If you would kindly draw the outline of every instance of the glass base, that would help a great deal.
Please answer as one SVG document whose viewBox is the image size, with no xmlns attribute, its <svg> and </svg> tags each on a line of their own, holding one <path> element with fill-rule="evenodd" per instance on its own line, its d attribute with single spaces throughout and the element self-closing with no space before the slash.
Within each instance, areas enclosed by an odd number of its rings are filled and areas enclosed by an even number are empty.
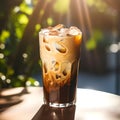
<svg viewBox="0 0 120 120">
<path fill-rule="evenodd" d="M 51 107 L 61 108 L 65 107 L 69 107 L 70 106 L 75 105 L 75 102 L 67 103 L 53 103 L 49 102 L 51 103 L 44 103 L 47 104 Z"/>
</svg>

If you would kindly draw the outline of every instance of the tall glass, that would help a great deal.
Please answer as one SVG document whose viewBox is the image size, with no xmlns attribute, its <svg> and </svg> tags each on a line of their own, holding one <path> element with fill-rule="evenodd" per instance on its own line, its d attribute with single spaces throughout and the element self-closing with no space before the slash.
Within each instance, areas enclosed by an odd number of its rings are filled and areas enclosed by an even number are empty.
<svg viewBox="0 0 120 120">
<path fill-rule="evenodd" d="M 44 100 L 45 104 L 47 104 L 53 107 L 66 107 L 75 104 L 76 98 L 76 97 L 77 77 L 79 65 L 80 57 L 80 47 L 81 43 L 82 35 L 81 31 L 77 28 L 76 27 L 64 28 L 63 29 L 63 25 L 60 24 L 54 27 L 51 27 L 44 29 L 41 30 L 39 34 L 40 54 L 41 59 L 42 63 L 42 76 L 43 82 Z"/>
</svg>

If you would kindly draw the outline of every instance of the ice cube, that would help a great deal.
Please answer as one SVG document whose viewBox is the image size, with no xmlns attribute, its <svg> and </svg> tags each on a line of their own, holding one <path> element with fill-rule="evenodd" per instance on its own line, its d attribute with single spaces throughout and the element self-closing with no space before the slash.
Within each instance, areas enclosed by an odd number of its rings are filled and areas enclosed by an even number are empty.
<svg viewBox="0 0 120 120">
<path fill-rule="evenodd" d="M 56 74 L 56 79 L 62 78 L 61 77 L 61 75 Z"/>
<path fill-rule="evenodd" d="M 64 27 L 64 25 L 63 24 L 59 24 L 57 25 L 51 29 L 55 30 L 58 30 Z"/>
<path fill-rule="evenodd" d="M 49 33 L 49 29 L 45 28 L 46 29 L 42 29 L 40 33 Z"/>
<path fill-rule="evenodd" d="M 54 31 L 50 31 L 49 34 L 50 35 L 56 36 L 60 34 L 59 33 L 57 30 L 52 30 Z"/>
<path fill-rule="evenodd" d="M 54 71 L 58 71 L 59 69 L 59 62 L 55 61 L 52 61 L 52 68 Z"/>
<path fill-rule="evenodd" d="M 48 43 L 48 40 L 45 38 L 43 38 L 43 42 L 46 43 Z"/>
<path fill-rule="evenodd" d="M 76 27 L 72 26 L 72 28 L 71 26 L 68 32 L 68 35 L 77 35 L 81 33 L 81 31 Z"/>
<path fill-rule="evenodd" d="M 60 31 L 59 36 L 66 36 L 68 33 L 69 29 L 67 28 L 61 28 Z"/>
<path fill-rule="evenodd" d="M 46 44 L 45 47 L 47 51 L 51 51 L 50 47 L 48 47 L 50 46 Z"/>
<path fill-rule="evenodd" d="M 54 43 L 54 46 L 58 52 L 62 53 L 66 53 L 67 49 L 62 45 L 58 43 Z"/>
<path fill-rule="evenodd" d="M 67 73 L 66 69 L 62 72 L 65 77 L 67 74 Z"/>
<path fill-rule="evenodd" d="M 46 63 L 44 63 L 43 68 L 44 72 L 47 73 L 47 68 Z"/>
<path fill-rule="evenodd" d="M 70 74 L 71 68 L 71 63 L 69 62 L 66 62 L 62 63 L 62 73 L 64 76 L 68 76 L 66 75 Z"/>
</svg>

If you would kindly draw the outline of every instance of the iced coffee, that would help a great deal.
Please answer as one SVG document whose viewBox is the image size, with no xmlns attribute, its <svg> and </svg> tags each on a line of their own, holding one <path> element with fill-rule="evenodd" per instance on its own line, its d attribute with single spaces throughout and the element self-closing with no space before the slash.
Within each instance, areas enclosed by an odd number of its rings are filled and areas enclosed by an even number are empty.
<svg viewBox="0 0 120 120">
<path fill-rule="evenodd" d="M 75 103 L 76 94 L 77 78 L 79 64 L 80 58 L 80 47 L 81 43 L 82 35 L 81 31 L 76 27 L 72 26 L 69 28 L 65 28 L 64 25 L 60 24 L 54 27 L 49 27 L 41 30 L 39 34 L 40 54 L 41 59 L 42 63 L 42 76 L 43 80 L 44 98 L 44 102 L 49 105 L 55 107 L 65 107 L 71 105 Z"/>
</svg>

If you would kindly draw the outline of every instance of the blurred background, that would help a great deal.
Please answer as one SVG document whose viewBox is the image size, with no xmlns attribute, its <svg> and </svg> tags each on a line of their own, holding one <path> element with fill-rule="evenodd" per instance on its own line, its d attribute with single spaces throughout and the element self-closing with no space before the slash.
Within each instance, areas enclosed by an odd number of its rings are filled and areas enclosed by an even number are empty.
<svg viewBox="0 0 120 120">
<path fill-rule="evenodd" d="M 81 57 L 79 74 L 78 81 L 78 87 L 83 88 L 88 88 L 100 90 L 113 93 L 118 94 L 120 93 L 120 35 L 120 0 L 63 0 L 65 1 L 59 0 L 0 0 L 0 88 L 6 88 L 26 86 L 42 86 L 41 75 L 41 64 L 39 54 L 39 39 L 38 34 L 42 27 L 54 26 L 60 23 L 65 24 L 67 27 L 72 26 L 76 26 L 80 28 L 83 33 L 83 40 L 81 48 Z"/>
</svg>

